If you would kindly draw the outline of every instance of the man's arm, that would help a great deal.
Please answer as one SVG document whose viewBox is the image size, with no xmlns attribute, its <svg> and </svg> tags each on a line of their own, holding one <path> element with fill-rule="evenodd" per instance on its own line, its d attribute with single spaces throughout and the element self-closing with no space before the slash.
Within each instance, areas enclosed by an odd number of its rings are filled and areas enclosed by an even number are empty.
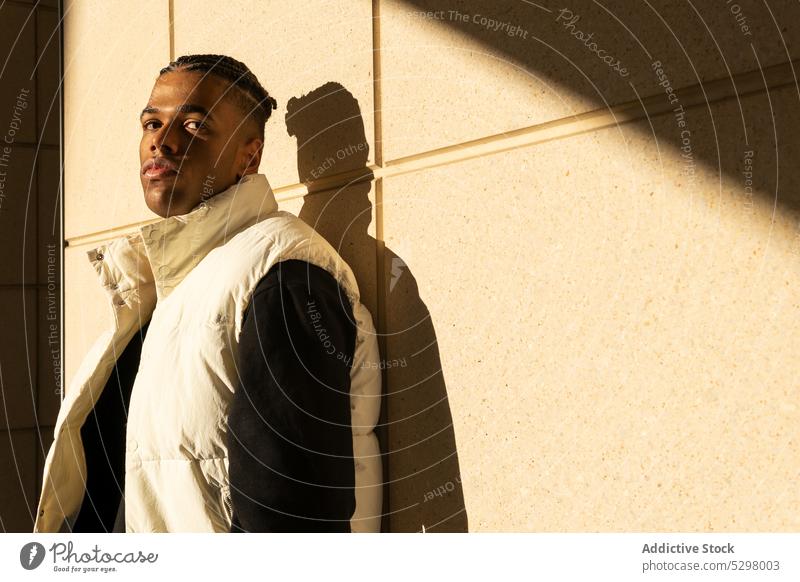
<svg viewBox="0 0 800 582">
<path fill-rule="evenodd" d="M 149 320 L 132 338 L 116 361 L 115 366 L 102 392 L 80 430 L 85 456 L 87 476 L 85 493 L 79 512 L 72 527 L 72 532 L 112 532 L 124 492 L 125 470 L 125 446 L 128 409 L 132 390 L 140 360 L 142 346 L 149 324 Z"/>
<path fill-rule="evenodd" d="M 350 532 L 349 520 L 355 511 L 354 471 L 350 399 L 350 368 L 355 347 L 356 330 L 351 307 L 345 294 L 327 271 L 304 261 L 291 260 L 277 263 L 259 283 L 244 316 L 237 363 L 240 380 L 228 417 L 229 476 L 233 516 L 231 531 L 272 532 Z"/>
</svg>

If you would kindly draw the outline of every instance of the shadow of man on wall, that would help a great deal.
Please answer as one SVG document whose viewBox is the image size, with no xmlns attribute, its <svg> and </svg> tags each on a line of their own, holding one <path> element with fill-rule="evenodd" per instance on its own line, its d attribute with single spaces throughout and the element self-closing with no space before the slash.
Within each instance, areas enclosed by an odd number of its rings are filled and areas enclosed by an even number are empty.
<svg viewBox="0 0 800 582">
<path fill-rule="evenodd" d="M 299 216 L 325 238 L 352 268 L 357 278 L 363 302 L 371 312 L 379 337 L 384 394 L 381 414 L 376 431 L 381 445 L 385 483 L 382 531 L 403 532 L 427 531 L 456 532 L 469 531 L 452 419 L 434 326 L 429 312 L 419 295 L 417 283 L 407 262 L 368 233 L 373 213 L 369 194 L 373 187 L 374 174 L 368 163 L 369 150 L 360 107 L 353 95 L 339 83 L 329 82 L 300 97 L 292 97 L 287 104 L 286 123 L 288 134 L 297 138 L 297 163 L 299 179 L 310 188 Z"/>
</svg>

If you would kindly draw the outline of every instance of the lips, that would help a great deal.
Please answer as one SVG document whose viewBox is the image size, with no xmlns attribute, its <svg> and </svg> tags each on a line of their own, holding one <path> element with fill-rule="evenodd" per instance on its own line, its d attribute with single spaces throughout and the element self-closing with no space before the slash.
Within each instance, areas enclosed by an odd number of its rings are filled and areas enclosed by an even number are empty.
<svg viewBox="0 0 800 582">
<path fill-rule="evenodd" d="M 149 158 L 142 166 L 142 174 L 151 179 L 156 179 L 175 176 L 178 173 L 176 165 L 171 161 L 165 158 Z"/>
</svg>

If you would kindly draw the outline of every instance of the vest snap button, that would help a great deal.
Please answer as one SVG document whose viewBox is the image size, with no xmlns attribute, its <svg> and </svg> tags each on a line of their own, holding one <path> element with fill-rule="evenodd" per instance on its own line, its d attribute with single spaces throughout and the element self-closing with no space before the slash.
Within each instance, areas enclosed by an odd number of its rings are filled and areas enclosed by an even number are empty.
<svg viewBox="0 0 800 582">
<path fill-rule="evenodd" d="M 137 450 L 138 446 L 138 444 L 136 440 L 132 439 L 128 442 L 128 446 L 127 449 L 129 452 L 133 452 Z"/>
<path fill-rule="evenodd" d="M 169 275 L 170 271 L 169 267 L 165 265 L 159 266 L 158 273 L 161 278 L 166 277 Z"/>
</svg>

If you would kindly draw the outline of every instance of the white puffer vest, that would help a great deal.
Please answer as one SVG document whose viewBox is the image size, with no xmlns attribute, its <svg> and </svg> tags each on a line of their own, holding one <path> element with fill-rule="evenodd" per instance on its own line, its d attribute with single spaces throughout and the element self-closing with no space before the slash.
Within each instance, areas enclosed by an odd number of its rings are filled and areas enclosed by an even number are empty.
<svg viewBox="0 0 800 582">
<path fill-rule="evenodd" d="M 276 262 L 296 258 L 322 267 L 335 277 L 350 301 L 357 327 L 356 349 L 351 370 L 351 414 L 355 466 L 356 510 L 350 521 L 352 532 L 380 532 L 382 501 L 382 465 L 377 437 L 373 430 L 379 417 L 381 388 L 380 357 L 372 316 L 362 303 L 352 270 L 326 240 L 293 214 L 279 210 L 265 175 L 252 173 L 233 186 L 207 200 L 187 214 L 164 218 L 87 252 L 111 301 L 115 324 L 98 338 L 80 365 L 67 390 L 56 421 L 54 441 L 47 454 L 34 532 L 56 532 L 78 513 L 85 491 L 86 463 L 80 430 L 111 374 L 117 358 L 140 327 L 150 319 L 128 412 L 125 488 L 126 532 L 228 532 L 232 520 L 225 439 L 227 410 L 237 385 L 236 359 L 243 316 L 256 284 Z"/>
</svg>

